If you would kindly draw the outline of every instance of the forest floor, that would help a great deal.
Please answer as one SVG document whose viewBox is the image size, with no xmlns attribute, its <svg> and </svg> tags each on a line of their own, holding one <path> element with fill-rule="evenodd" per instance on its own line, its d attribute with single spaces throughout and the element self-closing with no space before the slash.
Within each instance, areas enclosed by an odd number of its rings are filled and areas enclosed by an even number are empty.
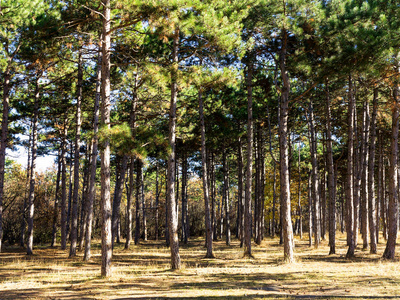
<svg viewBox="0 0 400 300">
<path fill-rule="evenodd" d="M 82 252 L 74 259 L 68 258 L 68 251 L 62 251 L 57 247 L 53 249 L 47 246 L 35 247 L 33 257 L 27 257 L 23 249 L 16 247 L 6 247 L 0 255 L 0 299 L 237 299 L 400 299 L 400 263 L 396 261 L 386 261 L 381 259 L 385 244 L 381 241 L 378 247 L 378 255 L 371 255 L 368 251 L 356 250 L 356 258 L 352 260 L 345 259 L 346 250 L 344 234 L 337 237 L 337 255 L 328 255 L 329 250 L 327 241 L 323 241 L 318 250 L 308 246 L 307 236 L 302 240 L 296 239 L 295 257 L 297 261 L 293 264 L 283 264 L 283 249 L 278 239 L 266 238 L 260 246 L 253 246 L 254 259 L 243 258 L 243 251 L 235 239 L 229 248 L 223 241 L 214 242 L 214 246 L 216 259 L 205 259 L 204 240 L 195 239 L 180 248 L 183 267 L 180 271 L 172 271 L 169 266 L 169 251 L 161 241 L 142 242 L 137 246 L 132 245 L 130 250 L 124 250 L 122 244 L 116 246 L 113 258 L 112 277 L 108 279 L 100 278 L 100 246 L 98 242 L 93 245 L 93 261 L 86 263 L 82 261 Z"/>
</svg>

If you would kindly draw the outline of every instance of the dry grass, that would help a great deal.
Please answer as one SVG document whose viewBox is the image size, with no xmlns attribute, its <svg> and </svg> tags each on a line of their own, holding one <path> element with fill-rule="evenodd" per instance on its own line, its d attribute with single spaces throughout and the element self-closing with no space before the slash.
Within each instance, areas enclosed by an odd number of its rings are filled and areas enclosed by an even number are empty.
<svg viewBox="0 0 400 300">
<path fill-rule="evenodd" d="M 319 249 L 309 248 L 306 240 L 296 241 L 296 263 L 289 265 L 282 262 L 282 249 L 277 240 L 267 239 L 260 246 L 253 246 L 254 259 L 242 258 L 242 251 L 235 240 L 229 248 L 222 242 L 215 243 L 215 251 L 216 259 L 204 259 L 205 252 L 203 240 L 193 240 L 187 245 L 181 245 L 181 254 L 184 265 L 180 271 L 172 271 L 169 267 L 169 251 L 162 242 L 149 241 L 138 246 L 132 246 L 129 251 L 123 250 L 123 245 L 118 245 L 114 252 L 112 278 L 106 279 L 100 277 L 100 253 L 99 246 L 95 244 L 93 261 L 86 263 L 82 262 L 82 256 L 72 259 L 67 258 L 69 252 L 44 247 L 35 249 L 33 257 L 26 257 L 25 252 L 17 248 L 7 248 L 0 255 L 0 299 L 195 299 L 363 299 L 400 299 L 400 267 L 399 262 L 381 260 L 384 244 L 380 244 L 378 250 L 379 255 L 372 255 L 367 251 L 356 250 L 356 259 L 349 261 L 344 258 L 346 251 L 344 236 L 340 236 L 337 245 L 337 254 L 329 256 L 327 242 L 322 242 Z"/>
</svg>

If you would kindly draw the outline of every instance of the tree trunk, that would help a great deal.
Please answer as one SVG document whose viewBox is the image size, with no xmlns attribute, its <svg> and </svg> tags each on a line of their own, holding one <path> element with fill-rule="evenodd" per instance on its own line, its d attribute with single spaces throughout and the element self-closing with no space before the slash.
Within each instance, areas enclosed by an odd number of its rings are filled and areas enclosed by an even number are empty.
<svg viewBox="0 0 400 300">
<path fill-rule="evenodd" d="M 252 88 L 253 66 L 251 61 L 248 65 L 247 84 L 247 111 L 248 115 L 247 124 L 247 154 L 246 171 L 245 194 L 244 217 L 244 256 L 252 257 L 251 244 L 251 210 L 252 188 L 252 178 L 253 142 L 253 101 Z"/>
<path fill-rule="evenodd" d="M 181 238 L 185 245 L 188 241 L 188 209 L 187 188 L 187 178 L 188 168 L 187 153 L 183 151 L 182 158 L 182 187 L 181 191 L 182 207 L 181 221 L 182 227 L 182 234 Z"/>
<path fill-rule="evenodd" d="M 333 157 L 332 143 L 331 108 L 330 96 L 327 81 L 326 86 L 326 117 L 327 147 L 327 158 L 328 180 L 329 214 L 329 244 L 330 248 L 329 255 L 336 253 L 335 249 L 336 229 L 336 193 Z"/>
<path fill-rule="evenodd" d="M 397 236 L 398 218 L 398 149 L 399 120 L 399 104 L 400 100 L 399 87 L 395 86 L 393 93 L 393 98 L 394 102 L 392 108 L 392 121 L 391 144 L 390 162 L 389 175 L 389 195 L 388 218 L 388 237 L 386 247 L 382 258 L 389 259 L 394 259 L 395 255 L 395 249 Z"/>
<path fill-rule="evenodd" d="M 61 165 L 62 169 L 61 180 L 61 250 L 65 250 L 67 243 L 67 206 L 66 208 L 67 202 L 67 183 L 66 164 L 67 140 L 66 142 L 68 132 L 67 125 L 64 123 L 62 142 L 61 146 L 62 150 L 61 153 Z"/>
<path fill-rule="evenodd" d="M 31 164 L 31 149 L 32 135 L 31 131 L 32 125 L 32 120 L 31 122 L 31 126 L 30 126 L 28 143 L 27 150 L 28 155 L 27 159 L 26 178 L 26 184 L 25 186 L 26 190 L 23 204 L 22 205 L 21 223 L 20 240 L 20 246 L 23 247 L 25 246 L 25 240 L 26 220 L 26 216 L 27 206 L 29 194 L 30 172 Z"/>
<path fill-rule="evenodd" d="M 57 228 L 58 214 L 59 204 L 58 206 L 59 200 L 59 191 L 60 185 L 61 165 L 61 149 L 59 149 L 58 154 L 57 172 L 56 179 L 56 183 L 55 198 L 54 207 L 52 235 L 51 247 L 54 247 L 56 243 L 57 235 Z"/>
<path fill-rule="evenodd" d="M 73 257 L 76 256 L 76 250 L 78 234 L 78 209 L 79 187 L 79 174 L 80 170 L 79 166 L 80 152 L 80 146 L 81 124 L 81 115 L 82 93 L 83 71 L 83 63 L 81 49 L 79 50 L 78 69 L 77 98 L 76 109 L 76 121 L 75 136 L 74 169 L 74 187 L 73 191 L 72 212 L 71 224 L 70 241 L 71 240 L 69 257 Z"/>
<path fill-rule="evenodd" d="M 7 144 L 8 127 L 9 107 L 10 80 L 11 76 L 10 71 L 10 67 L 8 66 L 5 71 L 3 77 L 4 75 L 3 84 L 3 110 L 1 126 L 0 154 L 0 253 L 2 249 L 3 228 L 1 223 L 3 223 L 2 218 L 4 194 L 4 186 L 5 164 L 5 160 Z"/>
<path fill-rule="evenodd" d="M 313 209 L 313 221 L 314 247 L 318 248 L 320 242 L 321 234 L 320 210 L 319 187 L 318 169 L 317 156 L 317 145 L 314 121 L 313 106 L 310 100 L 309 107 L 309 120 L 308 118 L 310 136 L 309 134 L 310 141 L 311 159 L 312 168 L 311 173 L 312 174 L 311 189 L 312 201 L 314 206 Z"/>
<path fill-rule="evenodd" d="M 157 160 L 156 167 L 156 191 L 155 210 L 155 240 L 157 241 L 159 238 L 159 189 L 159 164 Z"/>
<path fill-rule="evenodd" d="M 110 138 L 105 138 L 102 144 L 101 159 L 101 195 L 102 217 L 102 255 L 101 276 L 110 278 L 111 274 L 112 240 L 111 213 L 112 215 L 110 192 L 110 181 L 111 177 L 110 170 Z M 110 27 L 111 17 L 110 0 L 102 0 L 102 4 L 104 8 L 103 12 L 102 55 L 102 100 L 101 119 L 102 125 L 106 130 L 110 130 L 110 91 L 111 87 L 110 82 L 110 56 L 111 38 Z"/>
<path fill-rule="evenodd" d="M 375 176 L 375 151 L 376 129 L 377 103 L 378 94 L 378 90 L 374 88 L 373 107 L 372 117 L 371 121 L 369 153 L 368 178 L 368 195 L 369 217 L 370 243 L 370 254 L 376 254 L 377 250 L 376 220 L 376 212 L 375 187 L 374 174 Z"/>
<path fill-rule="evenodd" d="M 176 210 L 175 189 L 175 171 L 176 149 L 176 111 L 178 87 L 177 85 L 178 75 L 178 58 L 179 30 L 176 26 L 173 37 L 173 51 L 172 53 L 173 65 L 171 69 L 171 96 L 169 122 L 169 141 L 170 151 L 168 157 L 167 182 L 167 195 L 168 215 L 168 224 L 170 241 L 171 259 L 171 269 L 180 269 L 181 263 L 179 252 L 178 225 L 178 218 Z"/>
<path fill-rule="evenodd" d="M 141 199 L 142 212 L 143 224 L 143 240 L 146 241 L 147 241 L 148 236 L 147 229 L 147 221 L 146 206 L 144 194 L 144 176 L 143 171 L 142 169 L 141 176 L 141 193 L 140 191 Z"/>
<path fill-rule="evenodd" d="M 227 154 L 225 149 L 224 147 L 223 154 L 223 175 L 224 179 L 223 188 L 223 199 L 225 210 L 225 229 L 226 245 L 230 246 L 231 240 L 230 218 L 229 201 L 229 171 L 227 163 Z"/>
<path fill-rule="evenodd" d="M 86 223 L 85 242 L 85 246 L 84 261 L 89 261 L 91 257 L 91 241 L 93 218 L 93 211 L 94 201 L 96 193 L 96 169 L 98 153 L 98 141 L 99 119 L 99 111 L 101 96 L 102 75 L 101 71 L 102 67 L 102 50 L 98 54 L 97 67 L 96 90 L 95 97 L 93 119 L 93 128 L 92 149 L 90 163 L 90 171 L 89 186 L 87 204 Z M 102 36 L 100 34 L 100 40 L 102 40 Z"/>
<path fill-rule="evenodd" d="M 39 90 L 39 73 L 36 79 L 36 83 L 34 101 L 34 112 L 32 124 L 32 154 L 30 182 L 28 202 L 28 229 L 27 234 L 28 238 L 27 247 L 27 255 L 33 255 L 33 232 L 34 210 L 35 184 L 36 184 L 36 163 L 37 153 L 38 127 L 39 105 L 39 99 L 40 95 Z"/>
<path fill-rule="evenodd" d="M 135 160 L 133 156 L 130 158 L 129 177 L 129 186 L 127 189 L 127 204 L 126 211 L 127 214 L 126 219 L 126 238 L 125 249 L 129 249 L 132 238 L 132 227 L 133 217 L 132 208 L 132 204 L 134 185 Z M 157 218 L 156 221 L 158 221 Z"/>
<path fill-rule="evenodd" d="M 361 154 L 362 170 L 361 193 L 362 213 L 362 228 L 363 246 L 363 250 L 366 250 L 368 247 L 368 209 L 369 211 L 368 202 L 368 195 L 369 191 L 368 184 L 368 172 L 369 152 L 369 146 L 368 148 L 369 140 L 369 134 L 370 120 L 369 105 L 367 101 L 364 101 L 363 106 L 363 117 L 362 150 Z"/>
<path fill-rule="evenodd" d="M 113 206 L 112 215 L 112 243 L 114 246 L 114 242 L 118 234 L 118 223 L 120 219 L 120 215 L 121 215 L 120 211 L 122 195 L 124 187 L 125 179 L 126 172 L 129 158 L 125 153 L 122 157 L 119 170 L 118 179 L 117 178 L 114 194 Z"/>
<path fill-rule="evenodd" d="M 313 238 L 312 240 L 313 232 L 313 207 L 312 190 L 311 186 L 313 185 L 311 184 L 312 178 L 312 174 L 313 173 L 309 172 L 308 181 L 308 191 L 309 209 L 309 225 L 308 229 L 309 237 L 309 246 L 310 248 L 313 244 Z"/>
<path fill-rule="evenodd" d="M 134 244 L 137 245 L 139 244 L 140 234 L 141 228 L 140 230 L 141 225 L 140 218 L 140 212 L 141 208 L 140 201 L 141 187 L 143 183 L 142 180 L 142 163 L 141 159 L 137 158 L 136 163 L 136 192 L 135 196 L 136 201 L 135 212 L 135 233 Z"/>
<path fill-rule="evenodd" d="M 354 235 L 358 232 L 354 231 L 355 217 L 355 206 L 353 201 L 354 197 L 353 182 L 353 167 L 354 145 L 353 129 L 354 123 L 354 116 L 355 104 L 353 92 L 352 87 L 352 80 L 350 75 L 349 77 L 349 93 L 348 116 L 348 146 L 347 169 L 346 201 L 348 206 L 347 214 L 347 220 L 346 224 L 348 224 L 347 229 L 348 241 L 349 245 L 346 257 L 350 258 L 354 257 L 355 245 L 355 239 Z"/>
<path fill-rule="evenodd" d="M 301 180 L 301 141 L 299 138 L 298 149 L 298 172 L 299 176 L 298 183 L 298 208 L 299 226 L 299 232 L 300 238 L 301 240 L 303 236 L 302 225 L 302 214 L 301 195 L 301 185 L 302 187 Z"/>
<path fill-rule="evenodd" d="M 205 209 L 205 216 L 206 238 L 206 247 L 207 251 L 206 254 L 206 258 L 214 258 L 213 251 L 213 228 L 212 228 L 209 199 L 209 182 L 207 174 L 207 159 L 206 140 L 205 131 L 204 108 L 201 87 L 198 95 L 199 103 L 200 129 L 201 133 L 201 148 L 202 170 L 203 175 L 202 178 L 203 186 L 203 190 Z M 215 207 L 213 204 L 214 213 L 215 213 Z M 215 215 L 214 218 L 215 221 Z"/>
<path fill-rule="evenodd" d="M 238 218 L 238 222 L 240 243 L 240 247 L 243 247 L 244 239 L 244 203 L 245 197 L 243 197 L 243 161 L 242 148 L 242 144 L 241 137 L 239 137 L 238 142 L 238 209 L 239 213 L 237 217 Z"/>
<path fill-rule="evenodd" d="M 88 143 L 88 149 L 86 150 L 85 157 L 84 168 L 83 166 L 84 179 L 82 187 L 82 193 L 80 210 L 79 231 L 78 229 L 79 234 L 78 239 L 78 251 L 82 251 L 84 242 L 84 237 L 86 230 L 86 216 L 88 209 L 87 210 L 88 200 L 88 193 L 89 183 L 88 185 L 90 175 L 89 171 L 91 152 L 91 147 L 92 147 L 91 143 Z"/>
</svg>

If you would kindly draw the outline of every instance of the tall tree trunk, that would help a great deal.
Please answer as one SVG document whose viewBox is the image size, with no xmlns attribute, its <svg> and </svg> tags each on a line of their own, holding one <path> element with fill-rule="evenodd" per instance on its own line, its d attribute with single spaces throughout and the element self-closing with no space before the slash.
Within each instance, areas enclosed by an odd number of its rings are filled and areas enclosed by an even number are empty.
<svg viewBox="0 0 400 300">
<path fill-rule="evenodd" d="M 353 155 L 353 178 L 354 190 L 353 194 L 354 210 L 353 232 L 354 242 L 356 248 L 358 244 L 358 239 L 360 228 L 360 204 L 361 190 L 362 168 L 363 164 L 362 163 L 361 146 L 359 130 L 357 124 L 357 117 L 358 119 L 357 110 L 356 104 L 355 102 L 354 115 L 354 122 L 353 126 L 354 132 L 354 139 L 353 148 L 354 146 Z M 355 95 L 356 87 L 354 84 L 354 93 L 353 97 L 356 98 Z"/>
<path fill-rule="evenodd" d="M 21 222 L 20 241 L 20 246 L 23 247 L 25 246 L 25 240 L 26 220 L 26 216 L 27 206 L 29 194 L 30 172 L 31 164 L 31 150 L 32 134 L 31 130 L 32 126 L 32 122 L 31 120 L 31 125 L 29 131 L 29 136 L 27 150 L 28 155 L 27 159 L 26 178 L 26 184 L 25 186 L 26 190 L 24 200 L 22 206 Z"/>
<path fill-rule="evenodd" d="M 34 112 L 32 124 L 32 154 L 30 182 L 28 202 L 28 229 L 27 234 L 28 238 L 27 247 L 27 255 L 33 255 L 33 232 L 34 210 L 34 199 L 35 195 L 36 175 L 36 163 L 37 153 L 38 127 L 39 105 L 39 100 L 40 96 L 39 89 L 39 73 L 37 76 L 36 83 L 34 101 Z"/>
<path fill-rule="evenodd" d="M 301 195 L 301 185 L 302 187 L 301 180 L 301 141 L 299 138 L 298 147 L 298 172 L 299 176 L 298 183 L 298 208 L 299 226 L 299 232 L 300 238 L 301 240 L 303 236 L 302 225 L 302 214 Z"/>
<path fill-rule="evenodd" d="M 353 179 L 353 167 L 354 145 L 353 127 L 354 125 L 354 116 L 355 104 L 353 92 L 352 81 L 351 76 L 349 76 L 349 93 L 348 116 L 348 146 L 347 169 L 346 201 L 348 206 L 347 214 L 347 220 L 346 224 L 348 224 L 347 232 L 349 245 L 346 257 L 350 258 L 354 257 L 355 246 L 355 239 L 354 235 L 358 232 L 354 231 L 355 217 L 355 206 L 353 200 L 354 200 Z"/>
<path fill-rule="evenodd" d="M 160 194 L 159 189 L 159 164 L 157 160 L 156 165 L 156 190 L 155 209 L 155 240 L 157 241 L 159 238 L 159 192 Z"/>
<path fill-rule="evenodd" d="M 111 177 L 110 170 L 110 138 L 105 138 L 102 144 L 101 159 L 101 195 L 102 217 L 102 255 L 101 276 L 110 278 L 111 274 L 112 240 L 111 213 L 112 215 L 110 192 L 110 181 Z M 103 10 L 102 56 L 102 87 L 101 91 L 102 95 L 101 120 L 102 125 L 106 130 L 110 130 L 110 91 L 111 87 L 110 82 L 110 56 L 111 38 L 110 27 L 111 17 L 110 0 L 102 0 Z"/>
<path fill-rule="evenodd" d="M 279 137 L 280 153 L 280 187 L 281 185 L 280 201 L 282 220 L 282 224 L 284 251 L 284 260 L 289 263 L 295 262 L 293 253 L 294 249 L 294 245 L 291 216 L 291 200 L 290 193 L 289 170 L 288 143 L 288 124 L 289 102 L 290 82 L 288 72 L 286 69 L 286 53 L 288 34 L 285 28 L 282 30 L 283 38 L 283 44 L 279 56 L 279 62 L 283 86 L 282 87 L 280 103 Z"/>
<path fill-rule="evenodd" d="M 130 159 L 129 174 L 129 185 L 127 189 L 127 201 L 126 214 L 127 212 L 126 221 L 126 238 L 125 249 L 129 249 L 132 238 L 132 225 L 133 219 L 132 204 L 134 185 L 135 160 L 135 159 L 132 155 Z M 157 218 L 156 221 L 158 221 Z M 158 230 L 158 228 L 155 229 Z M 158 176 L 158 171 L 157 174 Z"/>
<path fill-rule="evenodd" d="M 147 219 L 146 204 L 144 194 L 144 174 L 142 169 L 141 176 L 141 190 L 140 194 L 141 198 L 142 214 L 143 222 L 143 240 L 146 241 L 147 241 L 148 236 L 147 229 Z"/>
<path fill-rule="evenodd" d="M 167 204 L 169 208 L 168 211 L 168 222 L 170 242 L 171 258 L 171 269 L 180 269 L 181 263 L 179 252 L 178 225 L 178 217 L 176 212 L 175 187 L 175 175 L 176 145 L 176 111 L 178 87 L 177 85 L 178 75 L 178 54 L 179 36 L 180 32 L 178 27 L 176 26 L 173 37 L 173 49 L 172 53 L 173 65 L 171 69 L 171 96 L 169 122 L 169 142 L 170 150 L 168 158 L 167 181 Z"/>
<path fill-rule="evenodd" d="M 226 245 L 230 246 L 231 240 L 230 218 L 229 201 L 229 171 L 227 163 L 227 154 L 225 149 L 224 147 L 223 154 L 223 176 L 224 180 L 223 187 L 223 199 L 225 210 L 225 229 Z"/>
<path fill-rule="evenodd" d="M 336 253 L 335 248 L 336 240 L 336 197 L 335 176 L 333 158 L 332 142 L 331 109 L 331 103 L 329 91 L 328 86 L 328 80 L 326 83 L 326 116 L 327 148 L 327 160 L 328 178 L 329 216 L 329 244 L 330 248 L 329 255 Z"/>
<path fill-rule="evenodd" d="M 79 174 L 80 170 L 79 166 L 80 152 L 81 121 L 81 114 L 82 94 L 83 72 L 83 63 L 81 49 L 79 50 L 78 67 L 77 97 L 76 110 L 76 114 L 75 119 L 76 123 L 75 132 L 75 147 L 74 158 L 74 187 L 73 191 L 72 212 L 71 224 L 70 241 L 71 240 L 69 257 L 73 257 L 76 256 L 76 250 L 78 234 L 78 209 L 79 187 Z"/>
<path fill-rule="evenodd" d="M 139 244 L 140 234 L 141 228 L 140 230 L 141 225 L 140 218 L 140 212 L 141 208 L 140 201 L 141 187 L 143 183 L 142 180 L 142 163 L 141 159 L 137 158 L 136 163 L 136 189 L 135 198 L 136 202 L 135 211 L 135 233 L 134 244 L 137 245 Z"/>
<path fill-rule="evenodd" d="M 310 248 L 313 244 L 313 238 L 312 240 L 313 232 L 313 207 L 312 190 L 311 185 L 312 187 L 312 172 L 310 171 L 308 175 L 308 191 L 309 209 L 309 224 L 308 228 L 309 238 L 309 246 Z"/>
<path fill-rule="evenodd" d="M 317 156 L 317 145 L 314 121 L 313 106 L 310 100 L 309 107 L 309 130 L 310 134 L 309 136 L 310 140 L 311 160 L 312 165 L 311 174 L 312 174 L 311 189 L 312 201 L 314 206 L 313 209 L 313 221 L 314 247 L 318 248 L 320 242 L 321 234 L 320 210 L 319 187 L 318 169 Z"/>
<path fill-rule="evenodd" d="M 376 254 L 377 250 L 376 220 L 376 213 L 375 186 L 375 182 L 374 178 L 375 172 L 375 152 L 376 130 L 377 102 L 378 94 L 378 90 L 374 89 L 372 118 L 371 121 L 369 153 L 368 178 L 368 196 L 369 218 L 370 242 L 370 253 Z"/>
<path fill-rule="evenodd" d="M 399 104 L 400 100 L 399 87 L 395 86 L 393 93 L 392 120 L 391 145 L 390 161 L 389 176 L 389 191 L 388 226 L 388 237 L 386 247 L 382 258 L 389 259 L 394 259 L 395 255 L 395 249 L 397 236 L 398 222 L 398 161 L 398 145 L 399 123 Z"/>
<path fill-rule="evenodd" d="M 56 179 L 56 186 L 55 195 L 54 208 L 53 221 L 52 232 L 52 236 L 51 247 L 54 247 L 56 243 L 57 235 L 57 228 L 58 216 L 59 204 L 58 206 L 59 200 L 59 191 L 60 185 L 61 165 L 61 149 L 59 149 L 58 154 L 57 172 Z"/>
<path fill-rule="evenodd" d="M 238 143 L 238 207 L 239 213 L 237 217 L 238 217 L 239 236 L 240 238 L 240 247 L 243 247 L 244 239 L 244 203 L 245 197 L 243 197 L 243 163 L 242 146 L 242 142 L 240 137 L 239 136 Z"/>
<path fill-rule="evenodd" d="M 369 211 L 368 202 L 368 195 L 369 191 L 368 184 L 368 172 L 369 152 L 369 146 L 368 148 L 369 140 L 369 134 L 370 120 L 369 105 L 367 101 L 364 101 L 363 106 L 363 116 L 362 150 L 361 160 L 362 164 L 362 171 L 361 192 L 362 214 L 362 228 L 363 246 L 363 250 L 368 249 L 368 209 Z"/>
<path fill-rule="evenodd" d="M 187 178 L 188 168 L 187 153 L 184 151 L 182 154 L 182 187 L 181 191 L 182 207 L 181 221 L 182 227 L 182 234 L 181 238 L 185 245 L 188 241 L 188 209 L 187 188 Z"/>
<path fill-rule="evenodd" d="M 134 187 L 134 178 L 135 162 L 135 158 L 131 155 L 130 162 L 129 188 L 129 191 L 127 197 L 127 207 L 126 228 L 127 234 L 125 246 L 125 249 L 129 249 L 130 244 L 132 239 L 132 223 L 133 219 L 132 208 L 133 193 Z M 138 81 L 138 76 L 136 72 L 134 84 L 134 92 L 132 102 L 132 108 L 130 114 L 130 124 L 133 140 L 136 136 L 136 114 L 138 99 L 137 95 Z"/>
<path fill-rule="evenodd" d="M 207 174 L 207 157 L 206 142 L 205 129 L 204 108 L 201 88 L 198 95 L 199 103 L 200 129 L 201 133 L 201 148 L 202 170 L 203 175 L 202 178 L 203 186 L 203 190 L 205 209 L 205 216 L 206 238 L 206 247 L 207 251 L 206 254 L 206 258 L 214 258 L 213 251 L 213 230 L 211 220 L 212 216 L 210 212 L 209 195 L 209 182 Z M 213 209 L 214 209 L 213 213 L 215 214 L 215 207 L 213 204 Z M 215 221 L 215 215 L 214 218 Z"/>
<path fill-rule="evenodd" d="M 61 180 L 61 250 L 65 250 L 67 243 L 67 186 L 66 161 L 67 143 L 66 138 L 67 140 L 68 129 L 66 124 L 64 120 L 63 134 L 61 148 L 61 165 L 62 169 Z"/>
<path fill-rule="evenodd" d="M 80 209 L 80 213 L 78 242 L 78 251 L 82 251 L 84 242 L 84 237 L 86 230 L 86 219 L 88 200 L 88 193 L 89 183 L 88 185 L 90 175 L 89 170 L 91 154 L 91 147 L 93 146 L 89 142 L 88 147 L 88 148 L 85 153 L 85 159 L 83 173 L 84 178 L 82 188 L 82 193 Z"/>
<path fill-rule="evenodd" d="M 102 52 L 99 48 L 99 51 L 97 61 L 97 68 L 96 89 L 94 106 L 93 119 L 93 126 L 92 149 L 90 163 L 90 172 L 89 185 L 87 205 L 86 222 L 85 243 L 85 247 L 84 260 L 89 261 L 91 257 L 91 241 L 93 218 L 93 211 L 94 201 L 96 193 L 96 169 L 98 153 L 98 141 L 99 119 L 99 111 L 101 96 L 101 85 L 102 77 L 101 73 L 102 65 Z M 100 40 L 102 40 L 102 35 L 100 35 Z"/>
<path fill-rule="evenodd" d="M 252 188 L 252 178 L 253 144 L 253 93 L 252 88 L 253 66 L 252 62 L 248 63 L 247 86 L 247 111 L 248 115 L 247 124 L 247 154 L 246 171 L 245 194 L 244 219 L 244 256 L 252 257 L 251 244 L 251 210 Z"/>
<path fill-rule="evenodd" d="M 10 80 L 11 76 L 10 71 L 10 65 L 8 65 L 4 73 L 3 86 L 3 111 L 1 125 L 0 155 L 0 253 L 2 248 L 3 229 L 2 225 L 3 211 L 4 187 L 5 164 L 5 160 L 7 144 L 8 127 L 9 107 Z"/>
</svg>

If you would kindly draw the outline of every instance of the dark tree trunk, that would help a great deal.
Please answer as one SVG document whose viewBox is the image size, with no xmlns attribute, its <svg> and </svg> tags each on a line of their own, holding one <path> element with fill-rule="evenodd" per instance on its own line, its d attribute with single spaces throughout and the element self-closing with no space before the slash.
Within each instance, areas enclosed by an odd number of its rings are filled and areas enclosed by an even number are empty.
<svg viewBox="0 0 400 300">
<path fill-rule="evenodd" d="M 7 67 L 3 75 L 3 104 L 3 108 L 1 126 L 0 154 L 0 253 L 2 248 L 3 229 L 2 225 L 3 211 L 4 187 L 5 164 L 5 160 L 7 144 L 8 127 L 9 107 L 10 80 L 11 76 L 10 71 L 10 66 Z"/>
<path fill-rule="evenodd" d="M 333 158 L 332 142 L 331 109 L 331 105 L 330 96 L 328 88 L 328 81 L 326 87 L 326 117 L 327 147 L 327 159 L 328 179 L 328 183 L 329 221 L 329 244 L 330 248 L 329 255 L 336 253 L 335 248 L 336 240 L 336 195 L 335 176 Z"/>
<path fill-rule="evenodd" d="M 311 189 L 312 183 L 311 184 L 312 178 L 312 174 L 313 173 L 309 172 L 308 181 L 308 191 L 309 209 L 309 224 L 308 228 L 309 238 L 309 246 L 310 248 L 313 244 L 313 238 L 312 240 L 313 232 L 313 208 L 312 191 L 312 187 Z"/>
<path fill-rule="evenodd" d="M 243 197 L 243 191 L 244 193 L 243 184 L 243 163 L 242 146 L 242 142 L 240 137 L 239 136 L 238 143 L 238 210 L 239 212 L 237 217 L 238 219 L 238 229 L 240 241 L 240 247 L 243 247 L 244 239 L 244 203 L 245 197 Z"/>
<path fill-rule="evenodd" d="M 136 190 L 135 197 L 136 201 L 135 212 L 135 231 L 134 244 L 137 245 L 139 244 L 140 234 L 141 228 L 140 215 L 141 207 L 140 203 L 141 187 L 143 183 L 142 180 L 142 163 L 141 159 L 138 158 L 136 161 Z"/>
<path fill-rule="evenodd" d="M 299 176 L 298 183 L 298 206 L 299 230 L 300 239 L 302 239 L 303 235 L 302 226 L 302 214 L 301 195 L 301 185 L 302 187 L 301 181 L 302 183 L 301 176 L 301 142 L 299 138 L 298 149 L 298 172 Z"/>
<path fill-rule="evenodd" d="M 377 208 L 376 210 L 375 187 L 375 152 L 376 130 L 377 103 L 378 94 L 378 90 L 374 88 L 373 106 L 372 117 L 370 127 L 371 125 L 370 134 L 369 156 L 368 175 L 368 195 L 369 217 L 370 243 L 370 253 L 376 254 L 377 250 L 376 220 L 376 216 Z"/>
<path fill-rule="evenodd" d="M 147 241 L 148 236 L 147 229 L 147 219 L 146 208 L 146 204 L 144 194 L 144 176 L 143 171 L 142 169 L 141 176 L 141 194 L 140 192 L 141 198 L 142 213 L 143 223 L 143 240 L 146 241 Z"/>
<path fill-rule="evenodd" d="M 389 259 L 394 259 L 395 255 L 395 251 L 397 235 L 398 223 L 398 154 L 398 145 L 399 123 L 399 108 L 398 108 L 400 100 L 399 87 L 395 86 L 393 93 L 392 120 L 391 145 L 390 161 L 389 176 L 389 194 L 388 217 L 388 237 L 386 247 L 382 258 Z"/>
<path fill-rule="evenodd" d="M 361 191 L 361 196 L 362 210 L 361 208 L 362 216 L 361 215 L 362 223 L 362 228 L 363 246 L 363 250 L 366 250 L 368 247 L 368 209 L 369 211 L 368 202 L 368 195 L 369 191 L 368 184 L 368 172 L 369 152 L 369 146 L 368 148 L 369 140 L 369 134 L 370 120 L 369 105 L 367 101 L 364 101 L 363 106 L 363 120 L 362 125 L 363 125 L 362 139 L 361 164 L 362 168 Z"/>
<path fill-rule="evenodd" d="M 86 219 L 88 200 L 88 190 L 89 186 L 88 183 L 90 175 L 89 170 L 90 163 L 91 149 L 92 146 L 89 142 L 88 148 L 85 154 L 86 157 L 84 167 L 83 174 L 84 172 L 84 179 L 82 187 L 82 193 L 80 211 L 79 230 L 78 243 L 78 251 L 82 251 L 84 242 L 84 237 L 86 230 Z"/>
<path fill-rule="evenodd" d="M 182 187 L 181 191 L 182 207 L 181 221 L 182 227 L 182 234 L 181 238 L 185 245 L 188 241 L 188 209 L 187 188 L 187 176 L 188 168 L 187 153 L 183 151 L 182 158 Z M 205 175 L 206 176 L 207 172 Z"/>
<path fill-rule="evenodd" d="M 59 149 L 58 156 L 56 183 L 55 198 L 54 207 L 53 222 L 51 247 L 54 247 L 56 243 L 57 235 L 57 228 L 58 216 L 59 204 L 58 206 L 59 200 L 59 191 L 60 185 L 61 165 L 61 149 Z"/>
<path fill-rule="evenodd" d="M 227 154 L 225 149 L 224 147 L 223 154 L 223 176 L 224 180 L 223 187 L 223 199 L 225 210 L 225 229 L 226 245 L 230 246 L 231 240 L 230 218 L 229 201 L 229 171 L 227 161 Z"/>
<path fill-rule="evenodd" d="M 159 189 L 159 165 L 157 160 L 156 167 L 156 190 L 155 209 L 155 240 L 158 240 L 159 238 L 159 192 L 160 194 Z"/>
</svg>

